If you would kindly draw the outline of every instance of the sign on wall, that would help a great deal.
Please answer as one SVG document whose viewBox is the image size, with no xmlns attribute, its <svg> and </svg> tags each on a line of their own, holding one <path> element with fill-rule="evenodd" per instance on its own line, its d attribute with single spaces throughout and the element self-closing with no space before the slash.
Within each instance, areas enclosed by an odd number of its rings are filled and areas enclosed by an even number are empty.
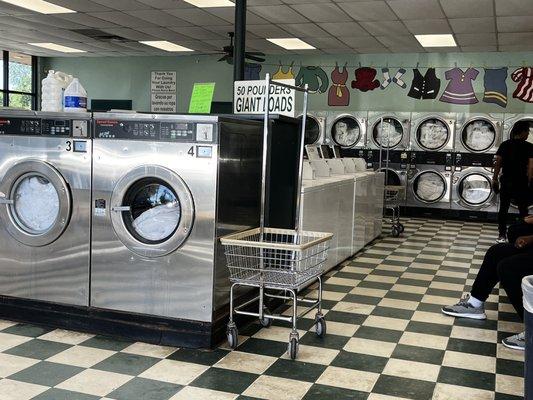
<svg viewBox="0 0 533 400">
<path fill-rule="evenodd" d="M 151 71 L 151 112 L 158 113 L 177 113 L 177 75 L 176 71 Z"/>
<path fill-rule="evenodd" d="M 238 81 L 234 83 L 234 113 L 239 114 L 263 114 L 265 111 L 265 81 L 259 80 L 253 80 L 251 81 Z M 295 116 L 295 91 L 288 88 L 272 85 L 270 89 L 269 112 L 293 117 Z M 279 81 L 289 85 L 295 85 L 295 80 L 293 79 Z"/>
</svg>

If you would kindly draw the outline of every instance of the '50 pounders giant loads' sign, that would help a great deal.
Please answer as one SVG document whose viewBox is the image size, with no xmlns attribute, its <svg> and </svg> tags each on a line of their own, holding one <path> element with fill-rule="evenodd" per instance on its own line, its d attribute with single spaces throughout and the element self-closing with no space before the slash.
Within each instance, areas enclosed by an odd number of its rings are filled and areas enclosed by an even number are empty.
<svg viewBox="0 0 533 400">
<path fill-rule="evenodd" d="M 238 81 L 234 83 L 234 113 L 239 114 L 264 114 L 265 110 L 265 81 L 261 80 L 254 80 L 252 81 Z M 288 88 L 274 85 L 270 85 L 269 113 L 278 114 L 295 117 L 295 91 Z M 296 81 L 292 80 L 279 81 L 285 84 L 294 85 Z"/>
</svg>

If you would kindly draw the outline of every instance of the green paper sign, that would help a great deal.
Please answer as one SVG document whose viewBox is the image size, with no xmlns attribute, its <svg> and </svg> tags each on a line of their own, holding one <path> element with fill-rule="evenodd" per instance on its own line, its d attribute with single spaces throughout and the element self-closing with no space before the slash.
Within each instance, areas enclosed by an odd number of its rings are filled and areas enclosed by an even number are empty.
<svg viewBox="0 0 533 400">
<path fill-rule="evenodd" d="M 215 83 L 195 83 L 193 89 L 190 101 L 189 109 L 189 113 L 203 114 L 207 114 L 211 112 L 211 108 L 213 96 L 214 95 Z"/>
</svg>

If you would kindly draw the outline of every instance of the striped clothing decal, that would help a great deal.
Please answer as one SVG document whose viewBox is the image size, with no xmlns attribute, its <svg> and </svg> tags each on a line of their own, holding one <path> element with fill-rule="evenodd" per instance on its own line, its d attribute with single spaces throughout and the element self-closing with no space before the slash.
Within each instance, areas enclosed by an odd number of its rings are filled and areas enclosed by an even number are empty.
<svg viewBox="0 0 533 400">
<path fill-rule="evenodd" d="M 517 83 L 517 87 L 513 94 L 513 97 L 528 103 L 533 103 L 533 68 L 529 67 L 523 67 L 514 71 L 511 76 L 512 80 Z"/>
</svg>

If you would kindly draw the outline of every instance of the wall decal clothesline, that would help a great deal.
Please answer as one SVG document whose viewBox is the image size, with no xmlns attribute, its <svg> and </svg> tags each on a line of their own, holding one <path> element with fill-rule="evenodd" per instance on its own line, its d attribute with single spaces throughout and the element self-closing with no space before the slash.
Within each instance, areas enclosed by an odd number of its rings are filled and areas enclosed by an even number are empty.
<svg viewBox="0 0 533 400">
<path fill-rule="evenodd" d="M 282 67 L 286 68 L 290 67 L 297 68 L 303 67 L 309 65 L 322 68 L 334 68 L 337 66 L 349 68 L 359 68 L 364 66 L 379 69 L 387 68 L 392 69 L 398 69 L 402 68 L 407 69 L 428 69 L 426 68 L 443 69 L 458 68 L 462 69 L 475 68 L 480 68 L 484 69 L 489 68 L 495 68 L 506 67 L 510 69 L 516 68 L 516 69 L 528 66 L 527 62 L 521 65 L 486 64 L 480 65 L 469 64 L 471 65 L 463 65 L 455 64 L 443 66 L 433 65 L 421 65 L 417 64 L 412 66 L 408 65 L 378 65 L 371 63 L 359 63 L 354 65 L 346 64 L 331 65 L 308 63 L 293 63 L 289 64 L 279 63 L 261 63 L 262 66 Z"/>
</svg>

